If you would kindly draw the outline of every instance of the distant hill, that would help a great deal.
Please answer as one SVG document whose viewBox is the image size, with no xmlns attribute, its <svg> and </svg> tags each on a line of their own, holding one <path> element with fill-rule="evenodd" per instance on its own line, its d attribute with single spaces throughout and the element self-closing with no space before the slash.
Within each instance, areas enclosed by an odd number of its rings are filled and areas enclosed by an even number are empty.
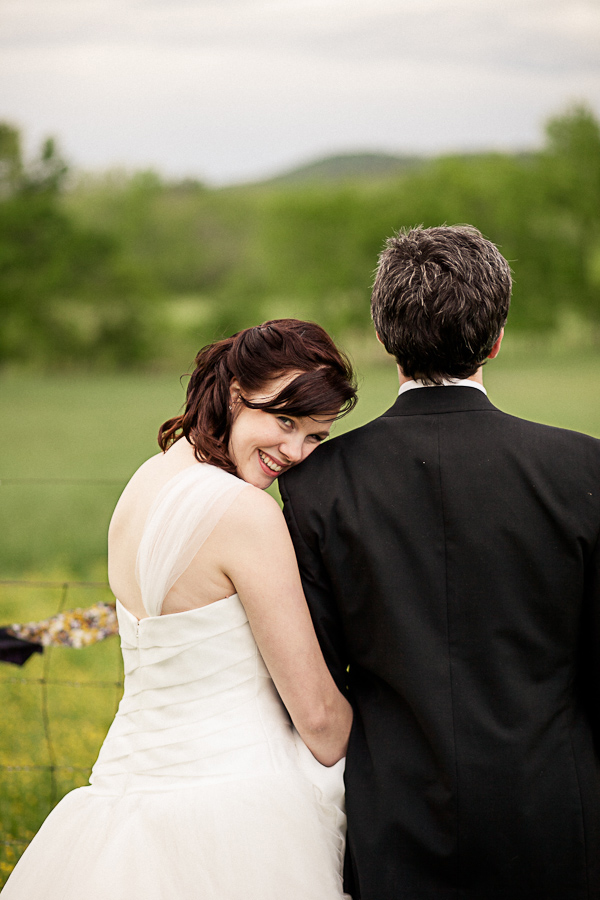
<svg viewBox="0 0 600 900">
<path fill-rule="evenodd" d="M 425 161 L 425 157 L 403 155 L 399 156 L 389 154 L 369 152 L 369 153 L 342 154 L 319 159 L 282 173 L 262 182 L 268 184 L 301 184 L 374 178 L 387 177 L 399 174 L 422 165 Z"/>
</svg>

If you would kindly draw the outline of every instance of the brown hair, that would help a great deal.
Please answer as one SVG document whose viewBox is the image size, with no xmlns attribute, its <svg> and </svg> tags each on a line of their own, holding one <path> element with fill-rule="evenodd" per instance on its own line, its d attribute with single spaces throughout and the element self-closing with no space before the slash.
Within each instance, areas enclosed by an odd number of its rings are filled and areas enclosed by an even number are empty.
<svg viewBox="0 0 600 900">
<path fill-rule="evenodd" d="M 168 420 L 159 429 L 158 442 L 163 451 L 184 436 L 194 448 L 196 458 L 236 474 L 236 469 L 228 454 L 228 444 L 233 418 L 231 408 L 230 384 L 236 378 L 241 388 L 240 400 L 248 407 L 297 417 L 330 414 L 337 418 L 353 409 L 357 401 L 355 381 L 349 359 L 337 348 L 325 330 L 315 323 L 291 319 L 278 319 L 241 331 L 231 337 L 203 347 L 198 353 L 188 386 L 184 413 Z M 301 372 L 275 396 L 261 403 L 248 401 L 243 395 L 261 391 L 271 381 L 294 369 Z"/>
<path fill-rule="evenodd" d="M 511 275 L 509 265 L 494 244 L 484 238 L 476 228 L 465 225 L 426 228 L 418 227 L 401 232 L 388 240 L 379 260 L 371 302 L 372 317 L 379 337 L 388 353 L 392 354 L 406 377 L 423 379 L 426 383 L 439 384 L 446 378 L 459 379 L 472 376 L 486 360 L 506 321 L 511 296 Z"/>
</svg>

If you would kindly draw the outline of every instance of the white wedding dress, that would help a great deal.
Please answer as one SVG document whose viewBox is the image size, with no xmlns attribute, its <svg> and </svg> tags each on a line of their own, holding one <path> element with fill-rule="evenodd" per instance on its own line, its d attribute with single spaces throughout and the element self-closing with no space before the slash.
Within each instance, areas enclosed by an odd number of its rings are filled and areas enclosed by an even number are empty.
<svg viewBox="0 0 600 900">
<path fill-rule="evenodd" d="M 148 618 L 139 621 L 116 601 L 125 669 L 124 696 L 92 772 L 89 786 L 73 790 L 53 810 L 18 864 L 3 891 L 5 900 L 336 900 L 343 897 L 341 871 L 344 846 L 343 761 L 330 768 L 320 766 L 295 732 L 258 650 L 243 607 L 237 594 L 191 611 L 160 616 L 163 599 L 224 512 L 246 486 L 244 482 L 212 466 L 195 464 L 177 475 L 162 490 L 149 514 L 138 555 L 138 577 Z"/>
</svg>

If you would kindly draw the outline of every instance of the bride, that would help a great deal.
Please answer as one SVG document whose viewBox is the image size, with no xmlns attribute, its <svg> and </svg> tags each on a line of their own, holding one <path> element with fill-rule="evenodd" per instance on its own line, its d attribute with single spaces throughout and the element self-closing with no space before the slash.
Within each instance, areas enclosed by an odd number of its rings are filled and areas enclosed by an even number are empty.
<svg viewBox="0 0 600 900">
<path fill-rule="evenodd" d="M 23 856 L 4 889 L 5 900 L 299 900 L 335 900 L 343 897 L 341 870 L 344 846 L 343 761 L 352 719 L 351 707 L 335 686 L 322 657 L 303 596 L 295 558 L 283 516 L 274 498 L 263 492 L 281 472 L 305 459 L 327 436 L 333 421 L 357 402 L 351 368 L 324 330 L 314 324 L 285 318 L 252 328 L 200 350 L 188 387 L 185 413 L 167 421 L 158 432 L 162 452 L 145 462 L 128 483 L 116 507 L 109 530 L 109 581 L 116 596 L 125 672 L 125 692 L 87 786 L 70 792 L 54 809 Z"/>
</svg>

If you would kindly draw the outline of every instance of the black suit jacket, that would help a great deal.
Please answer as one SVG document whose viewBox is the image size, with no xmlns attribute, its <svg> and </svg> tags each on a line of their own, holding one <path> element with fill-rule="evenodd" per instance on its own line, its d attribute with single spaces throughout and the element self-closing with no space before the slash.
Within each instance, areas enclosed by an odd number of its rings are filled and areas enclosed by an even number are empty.
<svg viewBox="0 0 600 900">
<path fill-rule="evenodd" d="M 379 419 L 327 443 L 305 463 L 281 478 L 281 493 L 315 627 L 329 665 L 340 687 L 348 684 L 355 714 L 346 767 L 348 842 L 354 879 L 350 886 L 360 900 L 511 900 L 600 898 L 600 775 L 595 740 L 600 724 L 600 440 L 514 418 L 496 409 L 481 391 L 466 386 L 409 390 Z"/>
</svg>

